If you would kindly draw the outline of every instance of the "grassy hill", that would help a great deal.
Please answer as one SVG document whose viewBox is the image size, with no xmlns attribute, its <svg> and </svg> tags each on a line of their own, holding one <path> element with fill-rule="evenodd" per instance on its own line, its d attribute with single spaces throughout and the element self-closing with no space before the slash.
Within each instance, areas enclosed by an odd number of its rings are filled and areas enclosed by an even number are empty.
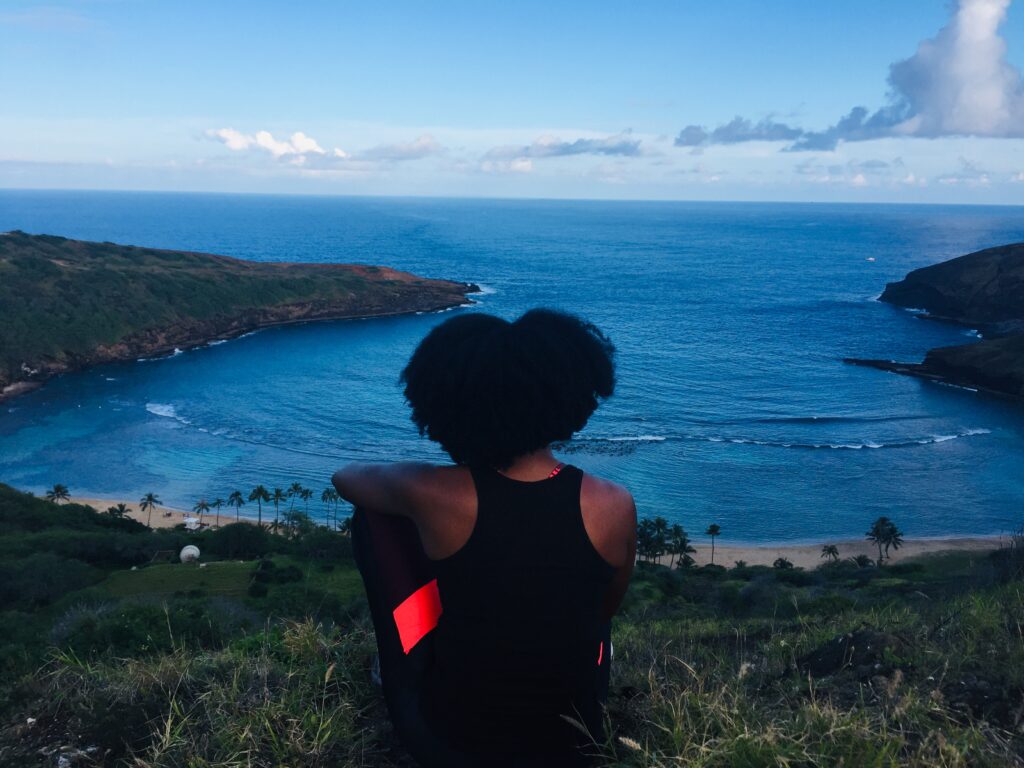
<svg viewBox="0 0 1024 768">
<path fill-rule="evenodd" d="M 214 532 L 154 531 L 74 505 L 56 506 L 0 485 L 0 619 L 4 626 L 0 699 L 0 764 L 82 766 L 410 766 L 392 732 L 369 672 L 375 644 L 347 538 L 314 528 L 291 539 L 239 523 Z M 839 561 L 816 569 L 708 566 L 678 570 L 641 562 L 615 627 L 608 742 L 594 747 L 602 766 L 1000 766 L 1024 764 L 1024 554 L 1016 544 L 993 554 L 952 553 L 881 567 Z M 149 560 L 186 542 L 199 544 L 206 567 Z"/>
<path fill-rule="evenodd" d="M 30 382 L 95 363 L 157 355 L 275 324 L 307 320 L 379 315 L 442 309 L 462 304 L 474 286 L 449 281 L 425 279 L 382 267 L 331 264 L 257 263 L 213 255 L 71 240 L 16 231 L 0 235 L 0 302 L 5 320 L 0 325 L 0 395 L 17 393 L 16 382 Z"/>
</svg>

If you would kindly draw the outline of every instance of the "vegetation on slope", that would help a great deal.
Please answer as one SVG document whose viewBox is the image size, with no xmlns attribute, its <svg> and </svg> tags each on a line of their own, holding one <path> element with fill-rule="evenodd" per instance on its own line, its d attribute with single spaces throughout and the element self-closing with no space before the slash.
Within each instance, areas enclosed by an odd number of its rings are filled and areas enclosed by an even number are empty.
<svg viewBox="0 0 1024 768">
<path fill-rule="evenodd" d="M 5 664 L 0 764 L 87 766 L 410 766 L 394 737 L 369 671 L 376 649 L 346 537 L 319 528 L 290 537 L 269 535 L 246 523 L 211 532 L 152 531 L 72 505 L 58 506 L 0 486 L 0 561 L 17 577 L 32 556 L 48 557 L 55 572 L 76 561 L 87 577 L 29 596 L 21 588 L 4 591 Z M 601 766 L 666 766 L 1004 765 L 1024 763 L 1024 592 L 1022 552 L 1017 546 L 988 555 L 953 553 L 881 567 L 834 560 L 811 572 L 789 567 L 663 566 L 641 562 L 615 628 L 608 743 L 593 745 Z M 147 565 L 151 553 L 187 542 L 199 544 L 206 560 L 231 546 L 234 557 L 201 567 L 172 563 Z"/>
<path fill-rule="evenodd" d="M 211 340 L 233 336 L 267 325 L 303 320 L 363 316 L 442 309 L 464 303 L 466 293 L 476 288 L 462 283 L 425 279 L 382 267 L 329 264 L 256 263 L 220 256 L 70 240 L 65 238 L 12 232 L 0 235 L 0 302 L 5 320 L 0 326 L 0 391 L 13 382 L 35 380 L 93 363 L 162 354 Z"/>
</svg>

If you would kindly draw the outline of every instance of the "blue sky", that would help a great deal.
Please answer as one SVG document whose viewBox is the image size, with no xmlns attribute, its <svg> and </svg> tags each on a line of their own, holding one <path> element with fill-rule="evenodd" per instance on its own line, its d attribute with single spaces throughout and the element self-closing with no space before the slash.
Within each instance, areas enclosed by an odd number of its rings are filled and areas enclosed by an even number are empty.
<svg viewBox="0 0 1024 768">
<path fill-rule="evenodd" d="M 342 194 L 1001 203 L 1024 204 L 1024 0 L 884 1 L 879 0 L 560 3 L 401 2 L 211 3 L 105 0 L 45 3 L 3 0 L 0 17 L 0 187 L 184 190 Z"/>
</svg>

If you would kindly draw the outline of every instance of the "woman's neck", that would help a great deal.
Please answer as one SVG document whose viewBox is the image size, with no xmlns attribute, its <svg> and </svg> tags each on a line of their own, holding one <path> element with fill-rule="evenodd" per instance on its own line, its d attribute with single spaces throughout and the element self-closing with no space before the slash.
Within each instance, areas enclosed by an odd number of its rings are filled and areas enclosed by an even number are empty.
<svg viewBox="0 0 1024 768">
<path fill-rule="evenodd" d="M 552 470 L 559 462 L 554 456 L 550 447 L 545 447 L 519 457 L 508 467 L 500 471 L 504 476 L 517 480 L 526 481 L 533 481 L 545 479 L 549 476 Z"/>
</svg>

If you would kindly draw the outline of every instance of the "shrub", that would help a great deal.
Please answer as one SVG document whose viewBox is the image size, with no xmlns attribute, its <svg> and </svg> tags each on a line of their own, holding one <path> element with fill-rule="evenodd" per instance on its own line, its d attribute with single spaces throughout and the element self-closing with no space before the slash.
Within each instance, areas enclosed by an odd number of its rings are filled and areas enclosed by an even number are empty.
<svg viewBox="0 0 1024 768">
<path fill-rule="evenodd" d="M 63 558 L 48 552 L 43 552 L 22 559 L 0 563 L 0 608 L 34 608 L 47 605 L 68 592 L 99 581 L 103 575 L 101 571 L 79 560 Z"/>
<path fill-rule="evenodd" d="M 227 525 L 208 534 L 205 543 L 206 547 L 210 553 L 220 557 L 232 559 L 250 559 L 264 556 L 272 550 L 271 536 L 263 528 L 247 523 L 238 522 Z"/>
</svg>

